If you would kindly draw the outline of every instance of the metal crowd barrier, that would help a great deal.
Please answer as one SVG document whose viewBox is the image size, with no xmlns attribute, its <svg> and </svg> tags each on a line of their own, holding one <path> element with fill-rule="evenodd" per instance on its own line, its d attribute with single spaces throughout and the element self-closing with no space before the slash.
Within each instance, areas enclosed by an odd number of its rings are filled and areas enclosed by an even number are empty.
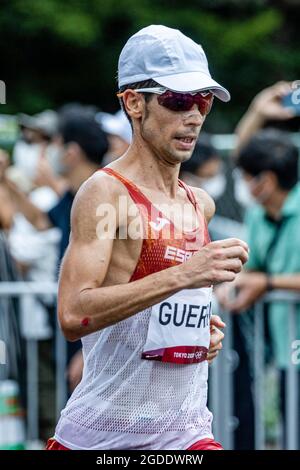
<svg viewBox="0 0 300 470">
<path fill-rule="evenodd" d="M 223 342 L 223 350 L 218 358 L 210 368 L 210 376 L 209 389 L 211 406 L 214 416 L 214 437 L 221 442 L 225 449 L 233 449 L 233 434 L 238 425 L 238 421 L 233 412 L 234 397 L 233 374 L 239 360 L 238 355 L 232 348 L 233 340 L 232 315 L 225 311 L 221 315 L 227 325 L 225 338 Z M 289 332 L 289 345 L 296 339 L 296 308 L 300 303 L 300 295 L 284 291 L 275 291 L 264 297 L 262 301 L 254 305 L 254 348 L 253 353 L 254 375 L 255 433 L 255 449 L 265 449 L 264 396 L 264 332 L 263 307 L 265 303 L 283 302 L 287 304 Z M 27 441 L 38 441 L 38 408 L 39 404 L 38 387 L 38 340 L 28 338 L 26 347 L 27 365 Z M 290 361 L 286 377 L 287 433 L 287 449 L 297 449 L 299 428 L 300 412 L 298 408 L 298 398 L 297 373 L 300 369 Z M 65 373 L 67 357 L 66 350 L 66 342 L 57 324 L 55 335 L 56 391 L 56 413 L 58 418 L 61 410 L 65 405 L 67 397 L 67 386 Z M 0 282 L 0 298 L 30 296 L 49 294 L 57 295 L 57 283 L 17 282 Z"/>
<path fill-rule="evenodd" d="M 233 380 L 233 373 L 238 363 L 239 358 L 237 352 L 233 350 L 232 329 L 232 314 L 220 310 L 220 315 L 227 325 L 225 337 L 223 343 L 223 351 L 211 367 L 209 387 L 210 392 L 211 406 L 214 416 L 214 437 L 221 442 L 225 449 L 233 449 L 233 434 L 238 425 L 238 421 L 233 412 L 234 395 Z M 300 294 L 286 291 L 275 291 L 265 296 L 262 300 L 254 305 L 254 335 L 252 357 L 254 366 L 253 389 L 255 420 L 255 449 L 262 450 L 266 448 L 265 422 L 264 418 L 265 406 L 265 389 L 264 385 L 265 373 L 265 359 L 264 305 L 276 302 L 285 303 L 287 308 L 288 334 L 288 343 L 290 347 L 290 357 L 292 353 L 292 343 L 296 340 L 300 340 L 297 336 L 296 320 L 297 308 L 300 304 Z M 300 371 L 300 366 L 292 363 L 292 356 L 288 365 L 285 388 L 286 392 L 286 421 L 285 425 L 286 433 L 286 444 L 288 450 L 298 450 L 300 411 L 298 404 L 299 384 L 297 375 Z"/>
<path fill-rule="evenodd" d="M 212 142 L 215 147 L 220 151 L 224 151 L 226 152 L 234 150 L 236 145 L 237 136 L 234 134 L 215 134 L 213 135 L 212 136 Z M 291 138 L 294 143 L 298 148 L 300 151 L 300 136 L 298 132 L 291 132 L 290 134 Z"/>
<path fill-rule="evenodd" d="M 27 442 L 38 441 L 39 437 L 38 424 L 38 410 L 39 406 L 38 383 L 38 340 L 34 339 L 26 339 L 26 361 L 27 367 L 26 371 L 27 393 L 27 427 Z M 57 324 L 56 323 L 55 340 L 55 354 L 56 376 L 56 414 L 58 419 L 61 410 L 65 405 L 67 397 L 66 369 L 67 355 L 66 342 Z M 35 282 L 0 282 L 0 298 L 9 297 L 27 297 L 47 294 L 51 294 L 57 297 L 57 284 L 53 283 L 43 282 L 39 283 Z"/>
</svg>

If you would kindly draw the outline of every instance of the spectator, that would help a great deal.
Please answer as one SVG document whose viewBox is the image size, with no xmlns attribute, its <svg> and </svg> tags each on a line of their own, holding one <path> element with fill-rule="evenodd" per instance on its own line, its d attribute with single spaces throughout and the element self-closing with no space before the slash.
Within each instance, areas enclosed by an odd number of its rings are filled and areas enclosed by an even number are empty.
<svg viewBox="0 0 300 470">
<path fill-rule="evenodd" d="M 102 125 L 103 130 L 107 133 L 109 144 L 109 148 L 107 153 L 104 159 L 104 165 L 106 165 L 123 155 L 127 150 L 131 142 L 132 136 L 132 130 L 129 122 L 126 116 L 122 110 L 113 115 L 106 113 L 101 112 L 96 114 L 96 118 L 98 122 Z"/>
<path fill-rule="evenodd" d="M 188 184 L 192 186 L 200 187 L 208 192 L 216 202 L 216 215 L 210 223 L 209 228 L 211 238 L 215 240 L 233 236 L 238 236 L 245 237 L 240 224 L 234 220 L 237 210 L 234 204 L 234 200 L 230 166 L 225 164 L 221 157 L 213 146 L 211 137 L 205 133 L 200 135 L 191 158 L 182 164 L 181 178 Z M 250 449 L 254 447 L 254 411 L 253 398 L 251 392 L 251 388 L 250 365 L 246 346 L 247 342 L 244 331 L 248 318 L 243 318 L 233 317 L 232 322 L 234 331 L 233 340 L 233 346 L 239 355 L 240 361 L 234 373 L 234 386 L 236 393 L 236 398 L 234 402 L 234 415 L 239 419 L 239 424 L 234 439 L 234 448 L 239 450 L 244 449 Z"/>
<path fill-rule="evenodd" d="M 9 192 L 6 187 L 4 183 L 4 176 L 7 169 L 9 165 L 9 159 L 8 154 L 4 150 L 0 149 L 0 198 L 1 202 L 0 207 L 0 230 L 9 231 L 12 225 L 13 221 L 13 217 L 15 210 L 13 205 L 11 199 Z"/>
<path fill-rule="evenodd" d="M 296 116 L 294 112 L 291 108 L 284 107 L 282 103 L 282 98 L 292 92 L 291 84 L 289 82 L 281 81 L 261 91 L 252 101 L 247 111 L 239 122 L 235 132 L 237 137 L 236 154 L 237 156 L 240 150 L 255 133 L 266 127 L 275 127 L 275 123 L 280 123 L 289 121 Z"/>
<path fill-rule="evenodd" d="M 249 140 L 239 151 L 237 163 L 241 169 L 250 194 L 256 199 L 258 205 L 249 210 L 246 220 L 250 250 L 250 257 L 246 267 L 247 271 L 238 276 L 234 285 L 236 295 L 233 300 L 229 289 L 225 286 L 219 288 L 218 295 L 225 308 L 237 312 L 242 312 L 249 308 L 265 294 L 268 290 L 277 289 L 300 291 L 300 208 L 299 204 L 300 192 L 300 184 L 298 180 L 298 152 L 286 133 L 276 130 L 261 130 Z M 286 304 L 275 302 L 270 305 L 267 318 L 277 367 L 280 371 L 281 409 L 284 420 L 286 415 L 285 404 L 285 376 L 291 354 L 291 347 L 288 343 L 288 308 Z M 297 316 L 297 337 L 300 338 L 300 310 L 298 307 Z M 298 372 L 298 381 L 300 384 L 300 376 Z"/>
<path fill-rule="evenodd" d="M 211 138 L 207 134 L 201 135 L 197 142 L 191 158 L 182 164 L 181 171 L 181 178 L 188 184 L 204 189 L 216 202 L 224 193 L 226 185 L 226 177 L 224 173 L 224 166 L 221 158 L 217 151 L 213 146 L 211 142 Z"/>
<path fill-rule="evenodd" d="M 53 188 L 59 195 L 64 188 L 60 188 L 60 181 L 58 177 L 61 169 L 60 158 L 60 152 L 55 137 L 57 133 L 58 120 L 58 116 L 56 112 L 51 110 L 47 110 L 33 116 L 23 114 L 19 114 L 20 137 L 14 146 L 12 160 L 15 168 L 23 175 L 28 178 L 31 182 L 43 172 L 43 160 L 47 163 L 56 177 Z"/>
<path fill-rule="evenodd" d="M 55 206 L 49 212 L 43 212 L 30 202 L 27 197 L 12 184 L 8 180 L 7 183 L 13 196 L 17 202 L 20 210 L 31 223 L 39 230 L 43 230 L 53 227 L 61 228 L 62 236 L 60 248 L 60 259 L 61 259 L 68 244 L 70 229 L 70 213 L 74 197 L 81 184 L 99 168 L 103 157 L 107 150 L 108 146 L 107 139 L 100 127 L 91 116 L 76 116 L 71 113 L 65 116 L 60 125 L 59 132 L 60 139 L 63 150 L 62 164 L 63 168 L 63 172 L 67 182 L 68 188 Z"/>
<path fill-rule="evenodd" d="M 28 340 L 37 340 L 39 360 L 38 364 L 39 408 L 39 437 L 44 440 L 53 431 L 55 423 L 55 365 L 53 355 L 56 313 L 56 300 L 54 295 L 45 294 L 37 296 L 24 296 L 20 298 L 20 326 L 22 337 Z M 58 258 L 58 250 L 61 234 L 59 228 L 50 228 L 41 232 L 31 225 L 21 213 L 15 213 L 14 222 L 8 237 L 11 254 L 18 265 L 25 281 L 38 282 L 52 282 L 56 281 Z M 35 189 L 29 193 L 29 200 L 42 210 L 49 210 L 57 202 L 58 196 L 48 187 L 43 186 Z"/>
<path fill-rule="evenodd" d="M 234 192 L 234 184 L 232 176 L 232 164 L 229 158 L 223 159 L 212 143 L 212 137 L 205 133 L 200 135 L 191 158 L 182 164 L 181 171 L 181 177 L 184 182 L 193 186 L 202 188 L 213 198 L 216 205 L 216 214 L 210 225 L 210 231 L 211 237 L 215 240 L 230 237 L 239 237 L 243 239 L 244 234 L 241 222 L 242 218 L 242 211 L 240 205 L 236 202 Z"/>
<path fill-rule="evenodd" d="M 17 298 L 8 298 L 0 296 L 0 335 L 1 343 L 5 345 L 4 354 L 5 352 L 5 364 L 1 363 L 0 368 L 0 381 L 7 379 L 12 379 L 17 381 L 20 386 L 22 402 L 25 403 L 25 397 L 26 389 L 25 385 L 24 366 L 25 349 L 20 335 L 19 324 L 19 303 Z M 0 149 L 0 283 L 5 282 L 13 282 L 19 280 L 19 274 L 13 259 L 11 255 L 7 241 L 7 236 L 12 226 L 15 209 L 11 201 L 10 195 L 4 183 L 4 175 L 9 163 L 9 159 L 8 155 L 4 150 Z"/>
<path fill-rule="evenodd" d="M 20 210 L 31 223 L 35 227 L 39 230 L 46 230 L 52 227 L 56 227 L 60 229 L 62 233 L 59 254 L 59 259 L 62 258 L 69 242 L 70 228 L 70 215 L 73 201 L 76 193 L 83 182 L 87 179 L 100 167 L 103 157 L 107 151 L 108 145 L 106 136 L 90 113 L 75 114 L 71 110 L 64 112 L 59 129 L 59 136 L 63 150 L 62 164 L 64 169 L 64 175 L 68 184 L 68 189 L 55 206 L 47 212 L 43 211 L 29 201 L 28 197 L 7 180 L 7 184 Z M 74 376 L 74 370 L 79 376 L 81 372 L 80 363 L 81 365 L 81 344 L 79 341 L 75 343 L 68 343 L 68 361 L 70 361 L 70 370 L 69 372 L 71 385 L 75 385 L 79 378 Z"/>
</svg>

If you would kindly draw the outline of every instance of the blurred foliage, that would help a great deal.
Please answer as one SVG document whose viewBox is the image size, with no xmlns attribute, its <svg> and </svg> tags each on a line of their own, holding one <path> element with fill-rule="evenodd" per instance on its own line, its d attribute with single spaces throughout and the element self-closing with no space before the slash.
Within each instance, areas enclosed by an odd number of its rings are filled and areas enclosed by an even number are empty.
<svg viewBox="0 0 300 470">
<path fill-rule="evenodd" d="M 0 0 L 0 43 L 1 65 L 0 77 L 7 85 L 7 105 L 1 107 L 0 112 L 37 112 L 46 107 L 57 107 L 68 101 L 77 101 L 94 104 L 107 111 L 117 110 L 118 103 L 115 97 L 117 61 L 121 49 L 128 37 L 142 27 L 152 23 L 161 24 L 180 29 L 195 40 L 202 44 L 208 56 L 212 75 L 232 92 L 231 104 L 216 103 L 213 114 L 208 118 L 207 129 L 219 132 L 230 132 L 254 95 L 264 87 L 282 79 L 294 80 L 300 77 L 300 53 L 298 27 L 300 16 L 299 2 L 294 0 L 168 0 L 56 0 Z"/>
</svg>

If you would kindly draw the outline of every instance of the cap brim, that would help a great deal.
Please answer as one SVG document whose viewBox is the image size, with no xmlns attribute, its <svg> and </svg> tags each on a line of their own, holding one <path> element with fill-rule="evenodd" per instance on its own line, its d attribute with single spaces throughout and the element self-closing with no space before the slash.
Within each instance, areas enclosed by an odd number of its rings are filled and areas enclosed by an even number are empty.
<svg viewBox="0 0 300 470">
<path fill-rule="evenodd" d="M 152 77 L 158 84 L 163 86 L 173 91 L 182 92 L 192 92 L 210 89 L 214 95 L 222 101 L 227 102 L 230 100 L 230 94 L 228 90 L 223 87 L 209 76 L 206 74 L 199 72 L 189 72 L 185 73 L 182 73 L 159 77 Z"/>
</svg>

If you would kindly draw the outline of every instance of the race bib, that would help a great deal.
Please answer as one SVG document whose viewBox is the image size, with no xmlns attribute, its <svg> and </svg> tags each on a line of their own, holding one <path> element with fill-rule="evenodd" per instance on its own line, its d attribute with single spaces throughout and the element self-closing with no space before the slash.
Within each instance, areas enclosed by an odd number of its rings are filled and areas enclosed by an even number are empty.
<svg viewBox="0 0 300 470">
<path fill-rule="evenodd" d="M 142 356 L 143 359 L 182 364 L 198 363 L 206 360 L 210 341 L 210 321 L 212 305 L 212 287 L 199 289 L 183 290 L 177 293 L 152 307 L 146 342 L 143 349 Z"/>
</svg>

